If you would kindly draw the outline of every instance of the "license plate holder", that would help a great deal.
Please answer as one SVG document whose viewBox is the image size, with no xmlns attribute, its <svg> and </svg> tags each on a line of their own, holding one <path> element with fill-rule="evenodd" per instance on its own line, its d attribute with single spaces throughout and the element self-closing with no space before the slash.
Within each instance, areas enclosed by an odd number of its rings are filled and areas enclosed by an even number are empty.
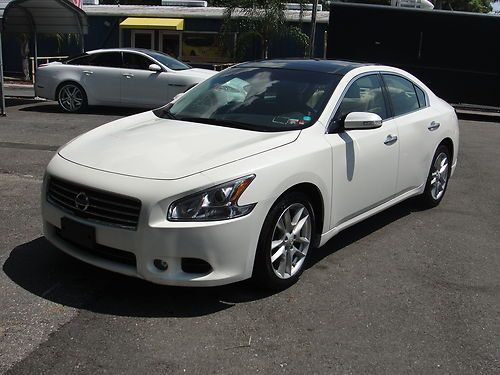
<svg viewBox="0 0 500 375">
<path fill-rule="evenodd" d="M 94 249 L 96 244 L 95 228 L 89 225 L 86 225 L 66 217 L 62 217 L 61 220 L 61 227 L 60 234 L 62 238 L 76 245 L 89 249 Z"/>
</svg>

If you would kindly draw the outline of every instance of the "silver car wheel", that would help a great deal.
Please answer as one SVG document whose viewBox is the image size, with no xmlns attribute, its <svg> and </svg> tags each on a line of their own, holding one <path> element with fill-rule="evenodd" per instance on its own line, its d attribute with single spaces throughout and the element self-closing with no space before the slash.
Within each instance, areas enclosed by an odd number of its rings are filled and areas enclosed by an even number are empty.
<svg viewBox="0 0 500 375">
<path fill-rule="evenodd" d="M 59 96 L 59 103 L 63 109 L 69 112 L 73 112 L 77 111 L 83 107 L 84 101 L 84 95 L 80 87 L 73 84 L 67 84 L 60 89 Z"/>
<path fill-rule="evenodd" d="M 448 179 L 448 158 L 445 152 L 441 152 L 437 157 L 434 162 L 431 177 L 431 190 L 430 190 L 432 198 L 435 200 L 439 200 L 444 193 Z"/>
<path fill-rule="evenodd" d="M 272 237 L 270 255 L 270 261 L 275 274 L 282 279 L 287 279 L 298 273 L 301 269 L 304 263 L 311 241 L 311 217 L 307 208 L 302 203 L 294 203 L 283 211 L 278 220 L 275 226 Z"/>
</svg>

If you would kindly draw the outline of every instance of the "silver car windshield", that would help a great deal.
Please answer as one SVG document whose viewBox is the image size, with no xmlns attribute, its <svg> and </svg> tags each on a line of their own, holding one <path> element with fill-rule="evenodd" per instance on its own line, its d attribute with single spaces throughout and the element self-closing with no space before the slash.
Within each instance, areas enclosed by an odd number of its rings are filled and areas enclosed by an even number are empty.
<svg viewBox="0 0 500 375">
<path fill-rule="evenodd" d="M 170 69 L 175 70 L 182 70 L 191 69 L 191 66 L 188 65 L 177 60 L 170 56 L 163 53 L 157 51 L 147 50 L 146 49 L 145 53 L 151 57 L 155 59 Z"/>
<path fill-rule="evenodd" d="M 219 73 L 190 90 L 177 101 L 155 111 L 156 116 L 167 118 L 241 128 L 259 131 L 280 131 L 301 129 L 312 125 L 323 111 L 333 91 L 341 79 L 340 75 L 328 73 L 277 68 L 239 68 L 235 67 Z"/>
</svg>

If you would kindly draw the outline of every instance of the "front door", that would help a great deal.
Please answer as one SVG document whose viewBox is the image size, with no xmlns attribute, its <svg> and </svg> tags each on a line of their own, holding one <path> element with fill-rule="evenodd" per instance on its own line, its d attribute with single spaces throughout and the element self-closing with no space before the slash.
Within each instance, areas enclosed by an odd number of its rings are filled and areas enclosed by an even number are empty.
<svg viewBox="0 0 500 375">
<path fill-rule="evenodd" d="M 157 72 L 149 70 L 149 66 L 156 62 L 141 54 L 130 52 L 123 52 L 123 61 L 122 88 L 121 93 L 122 103 L 128 105 L 138 107 L 152 108 L 161 106 L 167 103 L 171 98 L 168 82 L 170 73 L 166 72 Z"/>
<path fill-rule="evenodd" d="M 396 120 L 388 119 L 388 112 L 381 86 L 381 81 L 378 73 L 361 77 L 354 81 L 347 91 L 334 117 L 334 121 L 338 124 L 338 128 L 326 136 L 332 148 L 333 181 L 332 192 L 332 212 L 331 229 L 391 199 L 395 193 L 398 169 L 399 145 L 397 140 L 398 132 Z M 341 124 L 346 115 L 351 112 L 366 112 L 377 113 L 384 120 L 381 128 L 362 130 L 341 130 Z"/>
</svg>

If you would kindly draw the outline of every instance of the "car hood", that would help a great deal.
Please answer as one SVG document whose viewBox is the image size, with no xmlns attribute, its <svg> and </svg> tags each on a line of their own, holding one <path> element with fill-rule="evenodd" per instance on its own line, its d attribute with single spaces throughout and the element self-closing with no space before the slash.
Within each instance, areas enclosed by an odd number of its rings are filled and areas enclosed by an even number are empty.
<svg viewBox="0 0 500 375">
<path fill-rule="evenodd" d="M 175 73 L 179 76 L 196 77 L 198 78 L 205 79 L 206 79 L 218 73 L 217 71 L 205 69 L 197 68 L 192 68 L 190 69 L 180 70 Z"/>
<path fill-rule="evenodd" d="M 72 162 L 88 167 L 108 172 L 150 179 L 178 179 L 267 151 L 295 141 L 301 131 L 273 132 L 260 132 L 196 123 L 158 118 L 151 112 L 146 112 L 109 123 L 77 137 L 59 150 L 59 155 Z"/>
</svg>

